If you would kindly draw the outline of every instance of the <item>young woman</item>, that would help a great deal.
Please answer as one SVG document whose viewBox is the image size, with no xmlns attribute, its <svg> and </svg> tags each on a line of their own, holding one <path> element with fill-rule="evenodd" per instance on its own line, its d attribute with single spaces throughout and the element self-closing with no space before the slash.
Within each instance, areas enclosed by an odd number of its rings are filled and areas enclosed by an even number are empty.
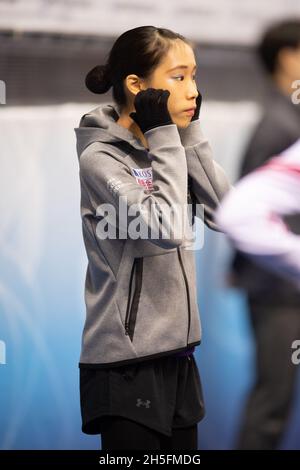
<svg viewBox="0 0 300 470">
<path fill-rule="evenodd" d="M 85 289 L 86 315 L 80 361 L 80 390 L 83 433 L 102 435 L 102 449 L 197 449 L 197 423 L 205 416 L 200 378 L 193 352 L 202 339 L 197 301 L 195 262 L 190 239 L 191 225 L 186 216 L 188 202 L 193 201 L 193 216 L 197 202 L 202 205 L 205 223 L 214 230 L 218 230 L 213 218 L 214 211 L 230 186 L 221 167 L 212 159 L 210 146 L 201 133 L 199 118 L 201 96 L 197 89 L 195 77 L 196 65 L 192 44 L 182 36 L 167 29 L 143 26 L 125 32 L 115 41 L 105 65 L 94 67 L 86 76 L 86 85 L 93 93 L 106 93 L 112 85 L 114 103 L 101 105 L 83 116 L 76 131 L 80 170 L 82 227 L 88 262 Z"/>
</svg>

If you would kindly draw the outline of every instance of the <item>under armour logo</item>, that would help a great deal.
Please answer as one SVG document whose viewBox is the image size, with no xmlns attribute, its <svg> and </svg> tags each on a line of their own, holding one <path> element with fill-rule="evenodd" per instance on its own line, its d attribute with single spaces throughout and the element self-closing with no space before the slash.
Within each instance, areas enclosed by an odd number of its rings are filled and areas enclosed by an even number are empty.
<svg viewBox="0 0 300 470">
<path fill-rule="evenodd" d="M 137 401 L 136 405 L 137 407 L 144 406 L 147 408 L 150 408 L 150 405 L 151 401 L 150 400 L 142 401 L 142 399 L 138 398 Z"/>
</svg>

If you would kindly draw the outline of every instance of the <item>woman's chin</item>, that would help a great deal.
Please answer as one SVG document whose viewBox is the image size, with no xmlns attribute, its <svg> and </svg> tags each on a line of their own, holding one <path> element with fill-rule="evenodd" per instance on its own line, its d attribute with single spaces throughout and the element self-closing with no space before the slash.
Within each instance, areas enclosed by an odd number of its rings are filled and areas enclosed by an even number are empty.
<svg viewBox="0 0 300 470">
<path fill-rule="evenodd" d="M 184 128 L 188 127 L 191 121 L 191 116 L 187 116 L 185 117 L 176 119 L 176 121 L 174 118 L 174 123 L 176 124 L 178 128 L 184 129 Z"/>
<path fill-rule="evenodd" d="M 177 127 L 180 129 L 184 129 L 188 127 L 191 121 L 189 119 L 187 122 L 183 123 L 177 123 Z"/>
</svg>

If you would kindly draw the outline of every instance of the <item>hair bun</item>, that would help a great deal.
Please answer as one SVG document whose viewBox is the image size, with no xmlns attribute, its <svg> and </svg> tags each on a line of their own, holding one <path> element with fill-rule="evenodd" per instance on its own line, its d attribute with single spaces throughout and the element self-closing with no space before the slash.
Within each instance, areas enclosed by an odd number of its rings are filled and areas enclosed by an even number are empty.
<svg viewBox="0 0 300 470">
<path fill-rule="evenodd" d="M 97 65 L 87 73 L 85 80 L 85 84 L 89 91 L 97 94 L 101 94 L 107 92 L 112 85 L 108 69 L 108 65 Z"/>
</svg>

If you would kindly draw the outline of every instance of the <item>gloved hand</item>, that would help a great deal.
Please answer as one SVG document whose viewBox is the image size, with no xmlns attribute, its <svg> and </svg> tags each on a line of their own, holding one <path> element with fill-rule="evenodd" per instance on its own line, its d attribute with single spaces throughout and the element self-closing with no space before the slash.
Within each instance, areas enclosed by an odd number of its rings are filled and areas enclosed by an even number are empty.
<svg viewBox="0 0 300 470">
<path fill-rule="evenodd" d="M 191 125 L 192 120 L 193 121 L 199 120 L 200 111 L 202 102 L 202 96 L 199 90 L 197 88 L 198 94 L 196 101 L 196 107 L 195 112 L 188 126 L 184 128 L 178 127 L 178 132 L 180 136 L 182 145 L 185 147 L 192 146 L 200 142 L 200 140 L 204 138 L 201 131 L 199 129 L 199 124 Z"/>
<path fill-rule="evenodd" d="M 194 121 L 198 119 L 199 118 L 200 110 L 202 102 L 202 96 L 199 90 L 196 91 L 198 91 L 198 95 L 196 99 L 196 109 L 194 114 L 191 120 L 192 121 Z"/>
<path fill-rule="evenodd" d="M 169 113 L 167 103 L 170 93 L 168 90 L 149 88 L 136 93 L 134 104 L 136 112 L 130 113 L 130 117 L 135 121 L 140 128 L 143 134 L 153 128 L 170 124 L 174 124 Z"/>
</svg>

